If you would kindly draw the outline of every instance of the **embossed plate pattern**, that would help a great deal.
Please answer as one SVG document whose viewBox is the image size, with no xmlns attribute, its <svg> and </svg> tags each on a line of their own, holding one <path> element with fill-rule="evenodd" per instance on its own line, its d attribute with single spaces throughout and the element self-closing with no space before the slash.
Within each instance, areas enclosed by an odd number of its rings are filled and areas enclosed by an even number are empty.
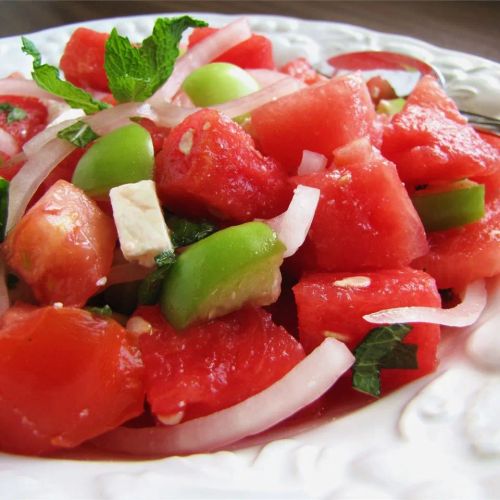
<svg viewBox="0 0 500 500">
<path fill-rule="evenodd" d="M 469 331 L 447 330 L 441 352 L 443 360 L 437 375 L 416 382 L 370 406 L 335 421 L 331 419 L 316 422 L 306 430 L 295 429 L 291 439 L 282 439 L 282 434 L 268 434 L 264 445 L 247 443 L 246 447 L 230 451 L 161 460 L 111 460 L 90 450 L 67 453 L 59 458 L 41 459 L 0 454 L 0 499 L 60 499 L 95 498 L 124 500 L 142 498 L 344 498 L 500 498 L 500 337 L 497 333 L 500 321 L 500 279 L 490 280 L 490 303 L 481 323 Z M 482 58 L 439 48 L 411 38 L 380 33 L 349 25 L 270 16 L 251 16 L 252 29 L 267 34 L 273 40 L 278 64 L 302 54 L 317 65 L 333 54 L 348 50 L 390 50 L 408 53 L 437 66 L 446 77 L 448 93 L 457 100 L 462 109 L 500 117 L 500 65 Z M 135 41 L 148 35 L 157 15 L 91 21 L 84 25 L 105 32 L 114 27 Z M 47 63 L 57 63 L 62 49 L 75 25 L 69 25 L 29 35 L 40 48 Z M 18 36 L 0 40 L 1 77 L 17 70 L 29 74 L 29 59 L 22 55 Z M 214 25 L 222 25 L 233 18 L 216 14 L 197 14 Z"/>
</svg>

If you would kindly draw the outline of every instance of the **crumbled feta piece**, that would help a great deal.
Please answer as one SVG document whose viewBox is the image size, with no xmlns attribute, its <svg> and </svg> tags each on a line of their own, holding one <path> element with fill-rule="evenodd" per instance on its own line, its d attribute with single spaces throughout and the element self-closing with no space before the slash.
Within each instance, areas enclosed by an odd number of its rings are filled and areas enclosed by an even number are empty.
<svg viewBox="0 0 500 500">
<path fill-rule="evenodd" d="M 147 180 L 135 183 L 122 185 L 111 189 L 110 198 L 113 210 L 113 215 L 117 229 L 122 253 L 127 261 L 136 262 L 146 267 L 151 267 L 155 265 L 154 257 L 163 252 L 174 250 L 162 212 L 153 181 Z"/>
<path fill-rule="evenodd" d="M 354 276 L 338 280 L 334 282 L 333 281 L 333 285 L 338 287 L 355 288 L 366 288 L 370 286 L 371 282 L 370 278 L 365 276 Z"/>
</svg>

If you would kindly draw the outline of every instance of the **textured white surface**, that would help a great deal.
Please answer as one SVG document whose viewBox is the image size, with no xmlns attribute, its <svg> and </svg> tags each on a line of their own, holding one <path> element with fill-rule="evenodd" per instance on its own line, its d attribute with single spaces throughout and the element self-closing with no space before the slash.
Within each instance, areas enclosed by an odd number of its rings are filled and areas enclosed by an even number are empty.
<svg viewBox="0 0 500 500">
<path fill-rule="evenodd" d="M 6 500 L 24 498 L 34 499 L 97 498 L 101 499 L 226 498 L 327 498 L 331 499 L 362 498 L 399 499 L 470 498 L 500 498 L 500 359 L 484 353 L 500 353 L 498 325 L 500 279 L 490 281 L 490 302 L 479 330 L 448 331 L 441 350 L 443 361 L 437 376 L 421 380 L 386 398 L 343 418 L 318 421 L 306 431 L 294 430 L 293 439 L 278 439 L 282 434 L 270 434 L 264 437 L 269 443 L 206 455 L 143 461 L 107 459 L 92 451 L 71 452 L 58 459 L 35 459 L 0 454 L 0 498 Z M 414 39 L 379 33 L 348 25 L 265 16 L 251 17 L 252 29 L 268 34 L 274 41 L 278 63 L 303 54 L 315 64 L 338 52 L 368 49 L 394 50 L 417 56 L 441 69 L 448 82 L 447 89 L 463 109 L 500 117 L 500 65 L 481 58 L 437 48 Z M 85 23 L 94 29 L 107 30 L 114 26 L 134 40 L 140 40 L 149 32 L 156 16 L 143 16 Z M 74 26 L 66 26 L 32 35 L 47 61 L 56 63 L 62 48 Z M 0 58 L 4 75 L 14 71 L 29 72 L 29 59 L 21 54 L 18 36 L 0 40 Z M 203 18 L 216 25 L 226 23 L 231 17 L 202 13 Z"/>
</svg>

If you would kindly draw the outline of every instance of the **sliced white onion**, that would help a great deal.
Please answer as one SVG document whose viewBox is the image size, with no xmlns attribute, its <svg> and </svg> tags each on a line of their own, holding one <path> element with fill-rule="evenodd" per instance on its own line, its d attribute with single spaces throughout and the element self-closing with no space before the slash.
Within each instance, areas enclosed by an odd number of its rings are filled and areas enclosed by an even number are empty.
<svg viewBox="0 0 500 500">
<path fill-rule="evenodd" d="M 295 79 L 284 73 L 278 71 L 266 69 L 247 69 L 246 71 L 257 81 L 262 88 L 281 80 L 285 78 L 290 78 L 300 83 L 302 88 L 308 86 L 299 80 Z"/>
<path fill-rule="evenodd" d="M 151 270 L 140 265 L 135 263 L 124 263 L 120 264 L 114 265 L 111 269 L 106 281 L 105 285 L 108 286 L 142 280 L 151 272 Z"/>
<path fill-rule="evenodd" d="M 149 99 L 149 102 L 155 106 L 163 102 L 167 102 L 171 101 L 178 91 L 184 80 L 191 72 L 199 67 L 209 63 L 216 58 L 231 48 L 251 37 L 251 31 L 246 19 L 242 18 L 237 20 L 208 36 L 186 52 L 177 62 L 171 75 L 164 85 Z"/>
<path fill-rule="evenodd" d="M 284 76 L 283 78 L 253 93 L 238 99 L 237 99 L 218 105 L 212 107 L 232 118 L 252 111 L 269 102 L 293 93 L 303 88 L 302 82 L 290 77 Z"/>
<path fill-rule="evenodd" d="M 4 153 L 10 157 L 16 154 L 19 150 L 17 142 L 12 135 L 7 132 L 0 127 L 0 152 Z"/>
<path fill-rule="evenodd" d="M 304 242 L 314 218 L 315 213 L 320 197 L 320 190 L 316 188 L 300 185 L 295 188 L 293 197 L 287 211 L 265 222 L 278 234 L 278 239 L 286 245 L 285 258 L 293 255 Z"/>
<path fill-rule="evenodd" d="M 298 168 L 298 175 L 306 175 L 322 171 L 324 170 L 327 164 L 327 158 L 323 155 L 319 153 L 313 152 L 308 150 L 304 150 L 302 155 L 302 159 L 300 164 Z"/>
<path fill-rule="evenodd" d="M 7 285 L 6 280 L 6 272 L 5 263 L 0 259 L 0 316 L 9 308 L 9 297 Z"/>
<path fill-rule="evenodd" d="M 53 139 L 38 151 L 36 155 L 30 158 L 11 181 L 9 191 L 9 202 L 7 230 L 11 229 L 21 218 L 33 195 L 44 180 L 55 167 L 60 162 L 76 148 L 71 143 L 58 139 Z"/>
<path fill-rule="evenodd" d="M 98 135 L 104 135 L 111 132 L 116 129 L 129 123 L 131 117 L 147 118 L 155 122 L 159 119 L 156 113 L 148 103 L 142 103 L 131 102 L 114 106 L 99 112 L 84 119 Z"/>
<path fill-rule="evenodd" d="M 437 324 L 454 327 L 464 327 L 474 324 L 480 316 L 487 303 L 487 291 L 483 280 L 479 280 L 468 285 L 465 291 L 462 302 L 453 308 L 445 309 L 430 307 L 423 307 L 417 306 L 396 308 L 383 310 L 363 316 L 363 319 L 370 323 L 381 324 L 409 323 L 428 323 Z"/>
<path fill-rule="evenodd" d="M 47 127 L 42 131 L 33 137 L 23 145 L 23 151 L 29 158 L 35 154 L 44 146 L 49 142 L 57 137 L 57 133 L 67 127 L 73 124 L 78 120 L 75 119 L 70 119 L 52 126 Z"/>
<path fill-rule="evenodd" d="M 181 455 L 216 450 L 249 436 L 261 433 L 294 414 L 323 395 L 352 364 L 354 360 L 353 356 L 344 344 L 332 338 L 328 338 L 281 379 L 263 391 L 234 406 L 209 415 L 179 424 L 166 427 L 142 428 L 128 428 L 122 427 L 99 438 L 94 441 L 99 447 L 114 451 L 140 455 L 158 455 L 165 456 L 177 454 Z"/>
<path fill-rule="evenodd" d="M 153 108 L 157 115 L 155 122 L 157 125 L 165 127 L 172 128 L 179 124 L 186 118 L 200 109 L 196 107 L 183 107 L 167 102 L 160 103 L 154 103 Z"/>
<path fill-rule="evenodd" d="M 9 78 L 0 79 L 0 95 L 6 95 L 27 96 L 36 97 L 40 99 L 48 99 L 61 101 L 62 99 L 47 92 L 38 87 L 36 83 L 32 80 L 22 79 L 9 77 Z"/>
</svg>

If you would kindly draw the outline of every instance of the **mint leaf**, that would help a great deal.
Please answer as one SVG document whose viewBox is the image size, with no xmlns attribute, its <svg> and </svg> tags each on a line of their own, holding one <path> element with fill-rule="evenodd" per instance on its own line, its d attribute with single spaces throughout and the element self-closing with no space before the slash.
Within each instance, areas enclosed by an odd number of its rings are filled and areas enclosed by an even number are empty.
<svg viewBox="0 0 500 500">
<path fill-rule="evenodd" d="M 93 314 L 105 317 L 111 317 L 113 313 L 112 308 L 108 305 L 106 305 L 102 307 L 88 307 L 85 309 Z"/>
<path fill-rule="evenodd" d="M 0 242 L 4 241 L 5 237 L 7 222 L 8 213 L 9 193 L 9 187 L 10 183 L 5 179 L 0 177 Z"/>
<path fill-rule="evenodd" d="M 105 68 L 111 91 L 116 100 L 120 102 L 137 101 L 143 101 L 150 97 L 171 75 L 175 61 L 179 54 L 178 45 L 186 28 L 208 26 L 205 22 L 185 16 L 170 19 L 160 18 L 156 20 L 151 36 L 145 39 L 139 47 L 132 45 L 128 38 L 118 34 L 117 30 L 113 29 L 106 44 L 105 61 Z"/>
<path fill-rule="evenodd" d="M 4 102 L 0 104 L 0 111 L 7 112 L 7 123 L 9 124 L 24 119 L 27 115 L 26 111 L 21 108 L 13 106 L 10 103 Z"/>
<path fill-rule="evenodd" d="M 356 360 L 353 367 L 353 387 L 358 390 L 376 397 L 380 397 L 380 368 L 414 368 L 416 364 L 416 357 L 412 358 L 411 352 L 416 355 L 416 346 L 408 348 L 401 348 L 401 343 L 405 336 L 411 331 L 412 327 L 405 324 L 394 324 L 394 325 L 378 327 L 371 330 L 365 337 L 361 343 L 354 352 Z"/>
<path fill-rule="evenodd" d="M 150 273 L 139 285 L 138 296 L 138 302 L 142 305 L 150 305 L 154 304 L 158 301 L 161 291 L 161 287 L 165 278 L 167 275 L 170 268 L 175 261 L 176 258 L 174 253 L 170 251 L 166 251 L 155 257 L 158 268 Z"/>
<path fill-rule="evenodd" d="M 75 123 L 63 129 L 56 134 L 61 139 L 67 140 L 69 142 L 78 147 L 85 147 L 85 146 L 99 137 L 92 129 L 88 124 L 80 120 Z"/>
<path fill-rule="evenodd" d="M 87 114 L 91 114 L 109 107 L 106 103 L 96 100 L 89 93 L 78 87 L 60 78 L 59 68 L 46 64 L 42 64 L 40 53 L 32 41 L 22 36 L 22 51 L 33 57 L 33 70 L 31 74 L 33 79 L 39 87 L 54 95 L 58 96 L 65 100 L 72 108 L 81 109 Z"/>
<path fill-rule="evenodd" d="M 195 222 L 173 215 L 167 215 L 166 217 L 167 225 L 171 232 L 171 241 L 175 248 L 189 245 L 205 238 L 217 230 L 217 227 L 213 224 L 205 221 Z"/>
</svg>

